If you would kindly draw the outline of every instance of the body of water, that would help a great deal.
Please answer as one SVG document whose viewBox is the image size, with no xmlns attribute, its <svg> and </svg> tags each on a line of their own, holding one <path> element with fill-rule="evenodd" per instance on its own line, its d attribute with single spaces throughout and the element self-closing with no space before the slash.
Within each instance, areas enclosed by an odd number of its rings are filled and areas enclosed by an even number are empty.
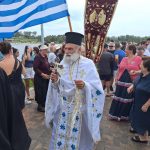
<svg viewBox="0 0 150 150">
<path fill-rule="evenodd" d="M 37 44 L 25 43 L 11 43 L 12 47 L 17 48 L 19 51 L 19 58 L 21 61 L 22 58 L 22 54 L 23 56 L 25 46 L 28 45 L 32 47 L 34 47 L 39 45 L 41 44 Z"/>
<path fill-rule="evenodd" d="M 11 43 L 12 47 L 17 48 L 19 51 L 19 60 L 23 59 L 22 58 L 22 54 L 23 55 L 26 44 L 28 46 L 34 47 L 37 47 L 41 44 L 39 43 L 35 44 L 29 43 Z M 56 48 L 56 49 L 61 47 L 63 45 L 61 44 L 55 44 Z"/>
</svg>

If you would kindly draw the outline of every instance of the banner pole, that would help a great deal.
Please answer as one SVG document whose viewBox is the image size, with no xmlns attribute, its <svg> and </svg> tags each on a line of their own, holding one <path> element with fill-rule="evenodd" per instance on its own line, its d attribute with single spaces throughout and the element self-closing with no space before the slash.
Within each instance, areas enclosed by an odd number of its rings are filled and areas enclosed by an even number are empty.
<svg viewBox="0 0 150 150">
<path fill-rule="evenodd" d="M 68 18 L 68 21 L 70 32 L 72 32 L 72 26 L 70 18 L 70 16 L 66 17 Z"/>
<path fill-rule="evenodd" d="M 41 44 L 44 45 L 44 28 L 42 23 L 41 26 Z"/>
</svg>

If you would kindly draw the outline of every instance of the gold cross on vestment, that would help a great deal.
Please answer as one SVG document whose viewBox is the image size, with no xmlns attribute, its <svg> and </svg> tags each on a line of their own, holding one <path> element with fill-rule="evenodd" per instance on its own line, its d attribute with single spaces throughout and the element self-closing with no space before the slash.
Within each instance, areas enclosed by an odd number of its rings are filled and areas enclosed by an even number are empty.
<svg viewBox="0 0 150 150">
<path fill-rule="evenodd" d="M 83 78 L 86 74 L 87 73 L 83 70 L 85 69 L 82 70 L 79 72 L 80 76 L 80 78 Z"/>
</svg>

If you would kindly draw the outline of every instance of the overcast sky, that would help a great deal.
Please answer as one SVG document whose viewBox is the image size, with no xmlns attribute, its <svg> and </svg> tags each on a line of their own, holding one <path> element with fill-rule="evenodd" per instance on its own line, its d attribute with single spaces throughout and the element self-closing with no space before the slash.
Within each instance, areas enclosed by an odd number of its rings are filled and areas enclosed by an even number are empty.
<svg viewBox="0 0 150 150">
<path fill-rule="evenodd" d="M 108 33 L 109 36 L 127 35 L 146 36 L 150 36 L 150 0 L 119 0 L 119 2 Z M 85 0 L 67 0 L 68 4 L 68 7 L 71 19 L 73 30 L 77 32 L 84 33 L 84 23 L 83 25 L 84 20 L 84 16 Z M 45 36 L 50 35 L 54 35 L 63 34 L 68 31 L 69 31 L 69 27 L 68 25 L 67 18 L 63 18 L 61 19 L 44 24 L 44 32 Z M 31 27 L 26 29 L 26 30 L 31 31 L 37 31 L 38 34 L 40 34 L 40 26 L 34 26 L 36 27 Z"/>
</svg>

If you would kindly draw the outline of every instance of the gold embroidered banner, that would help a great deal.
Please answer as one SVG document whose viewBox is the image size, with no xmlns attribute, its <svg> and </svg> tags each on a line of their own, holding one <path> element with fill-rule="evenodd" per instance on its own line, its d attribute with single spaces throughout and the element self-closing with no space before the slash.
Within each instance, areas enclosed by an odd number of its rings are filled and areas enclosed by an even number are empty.
<svg viewBox="0 0 150 150">
<path fill-rule="evenodd" d="M 85 20 L 85 39 L 86 51 L 86 55 L 88 58 L 92 58 L 95 62 L 98 62 L 103 50 L 103 47 L 107 33 L 108 30 L 116 8 L 118 0 L 86 0 Z"/>
</svg>

